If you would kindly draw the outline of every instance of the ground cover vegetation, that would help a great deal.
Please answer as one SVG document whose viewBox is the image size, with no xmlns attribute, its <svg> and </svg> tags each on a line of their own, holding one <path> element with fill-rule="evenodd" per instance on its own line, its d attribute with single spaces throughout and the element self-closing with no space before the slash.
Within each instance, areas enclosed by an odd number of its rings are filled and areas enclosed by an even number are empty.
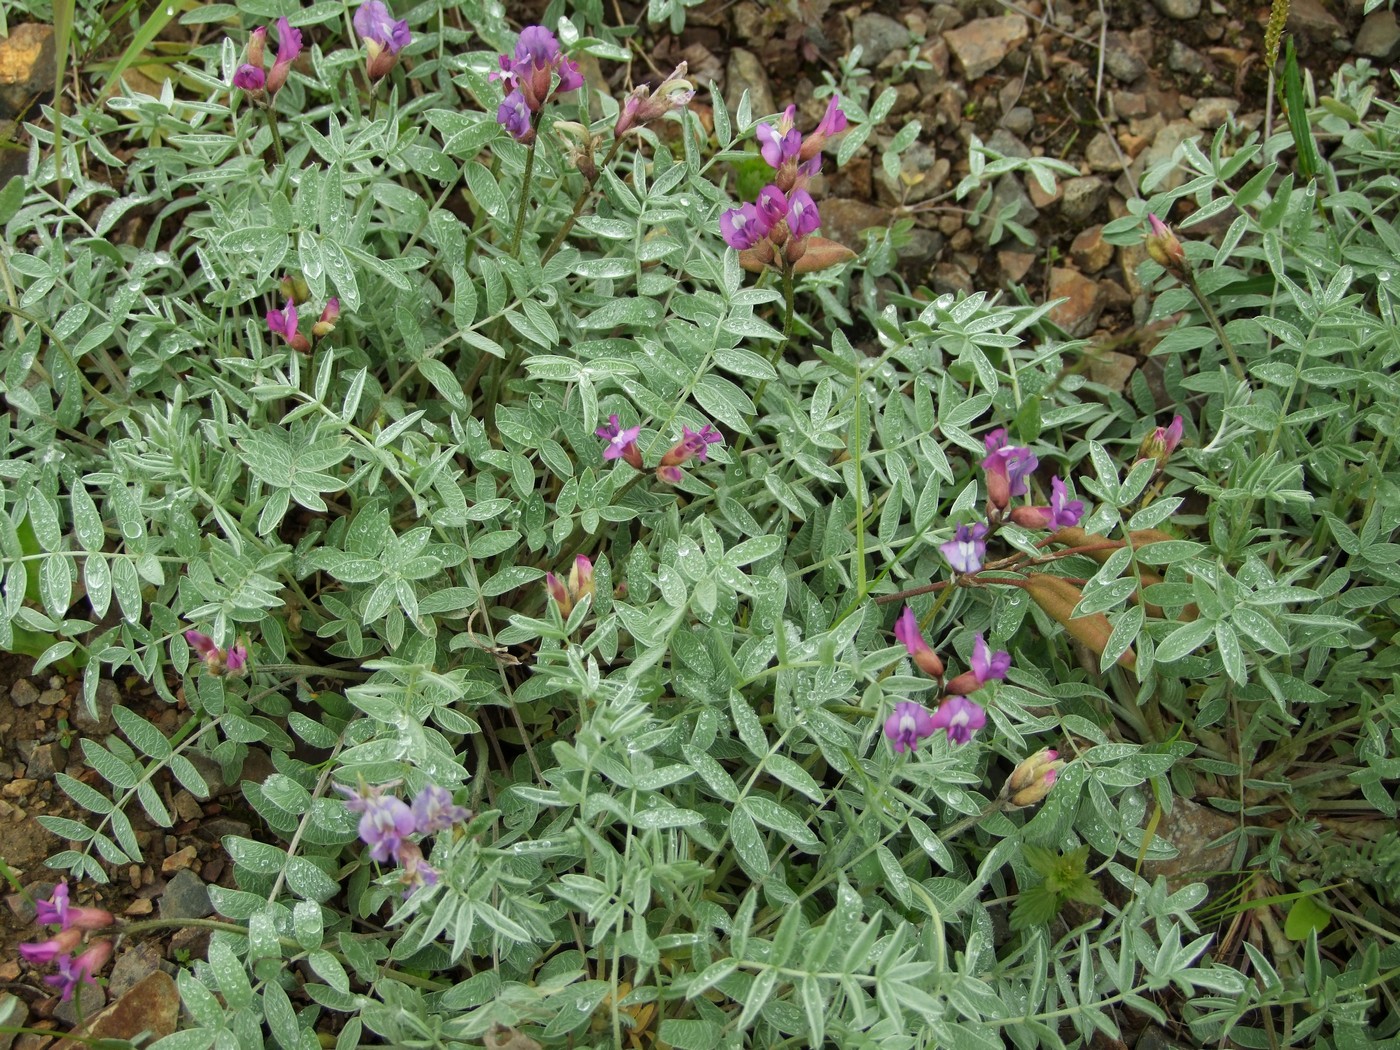
<svg viewBox="0 0 1400 1050">
<path fill-rule="evenodd" d="M 1131 256 L 1153 331 L 1141 369 L 1116 386 L 1095 376 L 1104 347 L 1064 328 L 1053 298 L 929 287 L 900 264 L 918 209 L 857 239 L 837 235 L 822 196 L 844 166 L 872 163 L 897 185 L 922 128 L 888 120 L 901 92 L 846 55 L 801 104 L 769 110 L 647 50 L 706 5 L 653 0 L 633 17 L 595 0 L 516 11 L 485 1 L 184 4 L 146 12 L 69 2 L 22 10 L 56 26 L 60 93 L 23 114 L 24 170 L 1 186 L 0 648 L 27 657 L 3 714 L 29 735 L 11 801 L 55 790 L 16 815 L 62 840 L 36 867 L 0 845 L 18 961 L 7 962 L 0 1029 L 37 1048 L 59 1033 L 173 1050 L 259 1046 L 817 1048 L 1394 1045 L 1400 1034 L 1400 713 L 1397 708 L 1400 164 L 1396 77 L 1358 59 L 1319 79 L 1298 58 L 1278 2 L 1258 55 L 1272 91 L 1262 127 L 1227 120 L 1148 167 L 1098 235 Z M 1008 176 L 1051 196 L 1078 166 L 972 135 L 943 202 L 992 246 L 1030 235 Z M 175 835 L 212 829 L 198 876 Z M 924 40 L 912 32 L 899 77 L 919 71 Z"/>
</svg>

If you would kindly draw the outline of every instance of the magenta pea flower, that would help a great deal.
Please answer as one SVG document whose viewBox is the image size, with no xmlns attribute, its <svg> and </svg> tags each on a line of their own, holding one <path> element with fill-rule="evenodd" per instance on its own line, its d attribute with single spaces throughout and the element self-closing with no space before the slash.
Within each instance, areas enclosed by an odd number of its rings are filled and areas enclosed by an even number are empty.
<svg viewBox="0 0 1400 1050">
<path fill-rule="evenodd" d="M 370 80 L 379 80 L 392 69 L 397 60 L 398 53 L 411 42 L 411 34 L 406 20 L 394 20 L 386 4 L 380 0 L 369 0 L 358 8 L 352 22 L 358 35 L 365 41 L 367 50 L 367 74 Z"/>
<path fill-rule="evenodd" d="M 761 191 L 756 201 L 755 206 L 769 228 L 786 219 L 790 210 L 787 198 L 781 189 L 774 185 L 770 184 Z"/>
<path fill-rule="evenodd" d="M 526 144 L 532 142 L 535 136 L 531 112 L 522 93 L 517 90 L 507 94 L 498 108 L 497 122 L 516 140 Z"/>
<path fill-rule="evenodd" d="M 637 440 L 640 434 L 641 426 L 622 428 L 617 414 L 610 414 L 609 423 L 596 429 L 595 434 L 607 441 L 603 454 L 604 461 L 622 459 L 637 470 L 643 469 L 641 455 L 637 445 Z"/>
<path fill-rule="evenodd" d="M 318 320 L 314 324 L 312 330 L 313 336 L 318 339 L 324 338 L 334 331 L 340 314 L 340 310 L 338 297 L 330 297 Z"/>
<path fill-rule="evenodd" d="M 470 810 L 454 803 L 451 793 L 437 784 L 429 784 L 423 788 L 413 800 L 411 806 L 416 832 L 421 835 L 428 835 L 447 830 L 459 823 L 466 821 L 472 815 Z"/>
<path fill-rule="evenodd" d="M 65 931 L 71 924 L 69 919 L 70 901 L 68 882 L 62 881 L 55 886 L 48 900 L 35 901 L 36 922 L 42 925 L 60 925 Z"/>
<path fill-rule="evenodd" d="M 683 61 L 662 82 L 653 92 L 648 86 L 642 85 L 634 89 L 623 102 L 613 132 L 616 139 L 629 131 L 647 124 L 659 118 L 669 111 L 686 107 L 695 95 L 694 85 L 686 77 L 689 65 Z"/>
<path fill-rule="evenodd" d="M 679 482 L 683 476 L 679 467 L 694 457 L 702 461 L 707 460 L 708 445 L 723 443 L 723 437 L 709 423 L 698 432 L 691 431 L 688 427 L 683 427 L 682 439 L 666 453 L 657 469 L 657 477 L 661 480 L 673 484 Z"/>
<path fill-rule="evenodd" d="M 66 928 L 43 942 L 21 943 L 18 948 L 21 958 L 31 965 L 47 965 L 61 956 L 69 956 L 82 942 L 83 932 L 76 928 Z"/>
<path fill-rule="evenodd" d="M 285 17 L 280 17 L 276 23 L 278 39 L 278 48 L 272 69 L 267 77 L 267 91 L 274 96 L 286 82 L 292 64 L 302 51 L 302 34 L 299 30 L 291 26 Z"/>
<path fill-rule="evenodd" d="M 425 860 L 421 846 L 408 840 L 400 843 L 395 853 L 395 858 L 401 867 L 400 882 L 405 886 L 404 897 L 408 897 L 417 889 L 434 885 L 439 881 L 439 872 Z"/>
<path fill-rule="evenodd" d="M 244 62 L 236 70 L 233 79 L 233 86 L 252 93 L 260 92 L 266 87 L 266 75 L 263 67 L 266 35 L 267 31 L 266 27 L 258 27 L 250 35 Z"/>
<path fill-rule="evenodd" d="M 210 674 L 217 676 L 226 674 L 237 675 L 243 671 L 247 661 L 247 649 L 238 643 L 226 650 L 216 645 L 210 637 L 196 630 L 190 629 L 185 632 L 185 640 L 196 652 Z"/>
<path fill-rule="evenodd" d="M 804 189 L 795 189 L 789 197 L 789 211 L 787 219 L 789 229 L 793 237 L 800 239 L 807 236 L 819 228 L 821 220 L 817 206 L 808 192 Z"/>
<path fill-rule="evenodd" d="M 1084 501 L 1068 499 L 1068 489 L 1062 480 L 1057 476 L 1051 480 L 1052 497 L 1049 506 L 1024 506 L 1013 508 L 1009 516 L 1013 522 L 1025 528 L 1042 529 L 1070 528 L 1076 526 L 1082 518 L 1085 511 Z"/>
<path fill-rule="evenodd" d="M 985 437 L 984 442 L 988 455 L 979 463 L 985 472 L 989 502 L 999 510 L 1005 510 L 1012 497 L 1026 494 L 1028 490 L 1027 478 L 1034 472 L 1038 465 L 1038 459 L 1028 448 L 1008 444 L 1006 428 L 997 428 Z"/>
<path fill-rule="evenodd" d="M 308 353 L 311 349 L 310 341 L 298 331 L 299 320 L 295 302 L 289 298 L 283 310 L 269 310 L 266 315 L 266 324 L 271 333 L 280 337 L 295 350 Z"/>
<path fill-rule="evenodd" d="M 819 154 L 829 140 L 847 130 L 849 121 L 840 107 L 839 95 L 834 95 L 830 98 L 822 119 L 812 133 L 805 138 L 798 154 L 799 160 L 809 163 L 815 159 L 819 168 Z"/>
<path fill-rule="evenodd" d="M 967 694 L 975 691 L 990 681 L 1005 679 L 1010 666 L 1011 660 L 1009 653 L 1002 650 L 991 652 L 982 634 L 978 632 L 975 636 L 974 646 L 970 669 L 949 682 L 946 688 L 949 694 Z"/>
<path fill-rule="evenodd" d="M 934 721 L 934 717 L 920 704 L 909 701 L 903 701 L 895 705 L 894 710 L 884 723 L 884 732 L 895 752 L 901 754 L 915 749 L 919 741 L 932 735 L 938 728 Z"/>
<path fill-rule="evenodd" d="M 941 679 L 944 673 L 944 666 L 941 660 L 924 639 L 920 630 L 917 618 L 910 606 L 905 606 L 895 625 L 894 633 L 896 640 L 904 644 L 909 655 L 920 669 L 932 677 Z"/>
<path fill-rule="evenodd" d="M 969 742 L 976 731 L 984 727 L 986 723 L 986 712 L 980 705 L 963 696 L 948 696 L 931 718 L 934 729 L 944 729 L 950 742 L 954 744 L 965 744 Z"/>
<path fill-rule="evenodd" d="M 725 211 L 720 218 L 720 227 L 722 236 L 726 243 L 737 250 L 741 251 L 753 248 L 767 235 L 772 225 L 758 205 L 751 203 L 746 203 L 738 208 Z"/>
<path fill-rule="evenodd" d="M 44 982 L 60 990 L 61 1001 L 69 1001 L 80 985 L 84 983 L 96 985 L 94 974 L 106 964 L 113 952 L 112 942 L 106 940 L 96 940 L 84 952 L 76 957 L 64 955 L 57 958 L 58 974 L 45 976 Z"/>
<path fill-rule="evenodd" d="M 533 139 L 533 117 L 554 94 L 571 92 L 583 86 L 584 80 L 578 65 L 564 55 L 556 38 L 545 27 L 536 25 L 523 29 L 514 50 L 514 58 L 504 55 L 498 57 L 500 72 L 492 74 L 493 79 L 501 79 L 510 106 L 503 104 L 498 113 L 498 121 L 519 141 L 528 142 Z M 558 79 L 557 88 L 553 78 L 557 73 Z"/>
<path fill-rule="evenodd" d="M 1149 214 L 1149 232 L 1145 238 L 1145 246 L 1151 258 L 1165 269 L 1177 276 L 1181 277 L 1187 273 L 1189 266 L 1183 247 L 1179 240 L 1169 227 L 1154 214 Z"/>
<path fill-rule="evenodd" d="M 775 170 L 780 168 L 787 162 L 798 157 L 803 141 L 801 133 L 795 128 L 795 106 L 789 106 L 776 126 L 765 123 L 759 124 L 756 130 L 756 136 L 760 144 L 760 151 L 765 161 Z"/>
<path fill-rule="evenodd" d="M 982 567 L 987 548 L 985 540 L 989 528 L 983 523 L 976 523 L 972 525 L 959 525 L 955 531 L 954 538 L 940 545 L 939 549 L 952 568 L 959 573 L 970 573 L 979 571 Z"/>
</svg>

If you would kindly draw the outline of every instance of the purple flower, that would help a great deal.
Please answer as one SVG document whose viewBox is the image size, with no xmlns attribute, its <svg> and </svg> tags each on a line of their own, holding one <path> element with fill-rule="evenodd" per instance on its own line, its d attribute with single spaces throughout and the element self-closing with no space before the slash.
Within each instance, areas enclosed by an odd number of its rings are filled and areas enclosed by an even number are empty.
<svg viewBox="0 0 1400 1050">
<path fill-rule="evenodd" d="M 232 81 L 234 86 L 248 92 L 254 92 L 263 90 L 266 83 L 266 74 L 261 67 L 248 64 L 244 64 L 239 66 L 235 73 Z"/>
<path fill-rule="evenodd" d="M 683 61 L 658 86 L 654 92 L 648 86 L 642 85 L 633 90 L 624 101 L 614 131 L 614 136 L 618 138 L 635 127 L 639 127 L 659 118 L 672 109 L 679 109 L 688 105 L 696 93 L 691 82 L 685 79 L 689 65 Z"/>
<path fill-rule="evenodd" d="M 782 190 L 775 185 L 770 184 L 761 191 L 756 202 L 756 208 L 770 228 L 788 217 L 789 211 L 788 201 Z"/>
<path fill-rule="evenodd" d="M 275 95 L 285 83 L 292 64 L 302 51 L 302 34 L 299 30 L 291 26 L 285 17 L 280 17 L 276 23 L 278 39 L 278 50 L 274 59 L 274 65 L 267 79 L 267 89 L 269 93 Z"/>
<path fill-rule="evenodd" d="M 944 729 L 951 744 L 967 744 L 971 739 L 972 735 L 986 725 L 986 712 L 981 706 L 963 696 L 948 696 L 931 718 L 933 729 Z"/>
<path fill-rule="evenodd" d="M 1175 415 L 1171 424 L 1166 427 L 1158 426 L 1143 439 L 1139 452 L 1139 459 L 1152 458 L 1156 459 L 1160 468 L 1164 466 L 1171 455 L 1182 439 L 1184 428 L 1183 418 L 1179 415 Z"/>
<path fill-rule="evenodd" d="M 989 454 L 979 463 L 987 475 L 988 500 L 998 509 L 1005 510 L 1011 497 L 1027 494 L 1028 488 L 1026 478 L 1038 467 L 1038 458 L 1027 448 L 1008 444 L 1006 430 L 998 428 L 986 436 L 984 444 Z"/>
<path fill-rule="evenodd" d="M 660 480 L 673 484 L 678 483 L 683 476 L 679 467 L 692 458 L 699 458 L 702 462 L 707 459 L 709 445 L 723 443 L 723 438 L 710 424 L 706 424 L 700 432 L 695 432 L 684 426 L 681 440 L 666 453 L 657 469 L 657 476 Z"/>
<path fill-rule="evenodd" d="M 380 0 L 370 0 L 357 10 L 353 20 L 354 27 L 359 36 L 365 40 L 367 49 L 367 74 L 370 80 L 378 80 L 390 72 L 397 60 L 397 55 L 411 41 L 411 34 L 406 20 L 394 20 L 387 6 Z"/>
<path fill-rule="evenodd" d="M 539 65 L 551 65 L 562 57 L 561 49 L 556 37 L 545 27 L 538 25 L 524 27 L 518 38 L 514 51 L 516 61 Z"/>
<path fill-rule="evenodd" d="M 36 912 L 35 921 L 41 925 L 59 924 L 66 931 L 70 926 L 69 912 L 70 908 L 68 883 L 64 881 L 55 886 L 49 899 L 35 902 Z"/>
<path fill-rule="evenodd" d="M 752 248 L 768 234 L 771 225 L 756 204 L 746 203 L 739 208 L 727 210 L 720 218 L 720 227 L 723 238 L 731 247 L 741 251 Z"/>
<path fill-rule="evenodd" d="M 1050 506 L 1023 506 L 1014 508 L 1010 515 L 1012 521 L 1023 527 L 1037 529 L 1055 529 L 1075 527 L 1082 518 L 1085 508 L 1083 501 L 1068 499 L 1068 489 L 1057 475 L 1051 482 L 1052 494 Z"/>
<path fill-rule="evenodd" d="M 940 550 L 952 568 L 958 572 L 967 573 L 975 572 L 981 569 L 987 549 L 985 539 L 989 529 L 983 522 L 970 525 L 961 525 L 957 527 L 954 538 L 940 545 Z"/>
<path fill-rule="evenodd" d="M 804 162 L 804 166 L 816 163 L 811 171 L 803 174 L 815 174 L 820 165 L 820 153 L 828 141 L 846 130 L 849 123 L 847 117 L 840 108 L 840 100 L 838 95 L 834 95 L 830 98 L 823 117 L 814 131 L 803 141 L 799 154 L 799 159 Z"/>
<path fill-rule="evenodd" d="M 532 114 L 523 94 L 517 89 L 506 95 L 498 108 L 497 122 L 513 137 L 518 141 L 528 143 L 534 139 L 534 131 L 531 121 Z"/>
<path fill-rule="evenodd" d="M 46 976 L 44 982 L 60 990 L 62 1001 L 69 1001 L 81 983 L 96 984 L 93 974 L 110 960 L 113 950 L 111 941 L 99 940 L 92 943 L 85 952 L 75 958 L 65 955 L 57 958 L 58 974 Z"/>
<path fill-rule="evenodd" d="M 896 640 L 904 644 L 908 653 L 918 667 L 932 677 L 941 678 L 944 672 L 942 661 L 925 641 L 920 631 L 917 618 L 910 607 L 906 606 L 896 622 L 894 632 Z"/>
<path fill-rule="evenodd" d="M 338 297 L 330 297 L 317 322 L 313 325 L 312 334 L 318 339 L 326 337 L 334 331 L 337 323 L 340 311 Z"/>
<path fill-rule="evenodd" d="M 384 862 L 415 829 L 414 814 L 406 804 L 395 796 L 383 794 L 387 785 L 363 788 L 359 790 L 335 784 L 336 789 L 347 796 L 347 808 L 362 815 L 357 829 L 359 837 L 370 849 L 371 859 Z"/>
<path fill-rule="evenodd" d="M 562 616 L 567 618 L 573 609 L 573 599 L 564 583 L 552 572 L 547 572 L 545 580 L 547 591 L 559 607 Z"/>
<path fill-rule="evenodd" d="M 621 427 L 618 415 L 612 414 L 609 418 L 609 424 L 596 428 L 595 435 L 608 441 L 602 457 L 607 461 L 623 459 L 636 469 L 642 469 L 641 455 L 636 443 L 641 429 L 640 425 L 627 428 Z"/>
<path fill-rule="evenodd" d="M 803 189 L 797 189 L 790 194 L 789 202 L 788 226 L 793 237 L 801 239 L 819 228 L 821 221 L 817 206 L 808 192 Z"/>
<path fill-rule="evenodd" d="M 931 716 L 925 708 L 918 704 L 910 701 L 904 701 L 896 704 L 893 713 L 885 720 L 884 731 L 895 752 L 901 754 L 915 749 L 919 741 L 932 735 L 938 727 L 935 723 L 935 716 Z"/>
<path fill-rule="evenodd" d="M 450 829 L 454 825 L 470 818 L 472 811 L 454 803 L 451 793 L 436 784 L 428 784 L 413 800 L 411 809 L 418 834 L 427 835 Z"/>
<path fill-rule="evenodd" d="M 19 944 L 19 952 L 22 958 L 31 965 L 47 965 L 59 957 L 69 955 L 81 942 L 83 934 L 78 928 L 66 928 L 43 942 L 25 943 Z"/>
<path fill-rule="evenodd" d="M 989 681 L 1005 679 L 1012 660 L 1008 652 L 999 650 L 993 653 L 989 649 L 982 634 L 978 632 L 975 636 L 975 640 L 971 668 L 979 683 L 984 684 Z"/>
<path fill-rule="evenodd" d="M 508 56 L 500 56 L 499 63 L 501 72 L 492 76 L 501 79 L 508 93 L 519 92 L 530 113 L 538 112 L 554 91 L 561 93 L 573 91 L 583 86 L 584 80 L 578 66 L 563 54 L 556 38 L 544 26 L 529 26 L 522 31 L 515 47 L 513 62 Z M 558 88 L 553 88 L 552 77 L 557 72 L 559 79 Z M 498 118 L 503 125 L 505 120 Z"/>
<path fill-rule="evenodd" d="M 289 298 L 283 310 L 269 310 L 266 314 L 266 323 L 270 332 L 280 336 L 295 350 L 308 353 L 311 348 L 309 340 L 298 332 L 299 320 L 295 302 Z"/>
<path fill-rule="evenodd" d="M 780 168 L 788 161 L 798 157 L 803 141 L 801 134 L 795 127 L 795 106 L 789 106 L 777 126 L 764 123 L 757 126 L 756 134 L 764 160 L 775 170 Z"/>
</svg>

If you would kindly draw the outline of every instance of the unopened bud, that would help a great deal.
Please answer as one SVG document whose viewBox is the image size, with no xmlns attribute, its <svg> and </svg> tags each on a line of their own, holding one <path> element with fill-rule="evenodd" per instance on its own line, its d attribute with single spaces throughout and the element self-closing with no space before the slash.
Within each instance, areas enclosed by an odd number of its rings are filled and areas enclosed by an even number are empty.
<svg viewBox="0 0 1400 1050">
<path fill-rule="evenodd" d="M 1008 800 L 1008 808 L 1023 808 L 1037 804 L 1047 797 L 1058 777 L 1058 772 L 1064 765 L 1054 749 L 1043 749 L 1022 761 L 1015 769 L 1004 785 L 1001 796 Z"/>
<path fill-rule="evenodd" d="M 925 648 L 915 652 L 912 658 L 915 664 L 926 674 L 933 678 L 941 680 L 945 672 L 944 664 L 935 652 L 931 649 Z"/>
<path fill-rule="evenodd" d="M 1172 230 L 1154 214 L 1149 214 L 1150 232 L 1145 239 L 1145 246 L 1150 257 L 1165 269 L 1179 276 L 1187 271 L 1188 265 L 1184 249 Z"/>
<path fill-rule="evenodd" d="M 307 283 L 300 274 L 288 274 L 279 281 L 279 289 L 283 299 L 291 299 L 298 307 L 310 299 L 311 292 Z"/>
<path fill-rule="evenodd" d="M 983 684 L 982 680 L 972 671 L 965 671 L 948 682 L 945 688 L 945 694 L 952 695 L 967 696 L 980 688 Z"/>
<path fill-rule="evenodd" d="M 573 602 L 568 590 L 555 574 L 551 572 L 546 574 L 546 586 L 549 593 L 559 607 L 561 615 L 567 619 L 573 608 Z"/>
<path fill-rule="evenodd" d="M 1042 529 L 1048 526 L 1050 522 L 1049 508 L 1029 506 L 1019 506 L 1012 509 L 1009 516 L 1013 523 L 1024 528 L 1035 530 Z"/>
<path fill-rule="evenodd" d="M 332 333 L 335 329 L 339 314 L 339 303 L 337 297 L 332 297 L 323 310 L 318 321 L 313 325 L 312 332 L 316 338 L 323 338 Z"/>
<path fill-rule="evenodd" d="M 593 567 L 590 559 L 583 555 L 578 555 L 569 577 L 569 589 L 572 599 L 576 603 L 586 595 L 590 597 L 594 596 Z"/>
</svg>

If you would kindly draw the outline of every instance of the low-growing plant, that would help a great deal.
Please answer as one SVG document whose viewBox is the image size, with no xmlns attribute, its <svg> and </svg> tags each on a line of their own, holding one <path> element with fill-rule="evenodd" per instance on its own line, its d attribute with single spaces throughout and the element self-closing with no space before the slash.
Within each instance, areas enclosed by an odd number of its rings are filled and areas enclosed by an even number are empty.
<svg viewBox="0 0 1400 1050">
<path fill-rule="evenodd" d="M 1185 183 L 1132 205 L 1104 236 L 1144 254 L 1139 273 L 1168 327 L 1152 351 L 1163 374 L 1116 392 L 1084 377 L 1093 346 L 1061 338 L 1042 306 L 902 286 L 882 238 L 861 249 L 820 236 L 820 168 L 850 160 L 894 100 L 845 109 L 838 95 L 773 116 L 712 92 L 707 126 L 684 67 L 617 98 L 585 70 L 629 57 L 596 3 L 514 33 L 495 3 L 428 4 L 395 13 L 374 0 L 358 7 L 261 5 L 187 12 L 187 26 L 229 21 L 229 36 L 193 48 L 155 97 L 133 91 L 31 122 L 30 173 L 0 189 L 4 387 L 1 645 L 81 678 L 82 702 L 96 713 L 102 677 L 137 674 L 181 714 L 173 736 L 119 704 L 113 734 L 80 740 L 100 787 L 60 772 L 58 786 L 94 819 L 41 818 L 70 844 L 49 863 L 69 878 L 37 910 L 56 930 L 25 953 L 67 995 L 102 970 L 115 932 L 135 940 L 177 920 L 124 921 L 68 907 L 69 896 L 145 860 L 137 825 L 171 827 L 163 782 L 209 797 L 213 775 L 238 785 L 258 829 L 224 838 L 232 879 L 211 889 L 210 947 L 178 975 L 185 1022 L 155 1048 L 388 1044 L 403 1047 L 1067 1047 L 1157 1022 L 1195 1045 L 1347 1045 L 1396 1037 L 1396 590 L 1396 174 L 1400 116 L 1352 66 L 1307 116 L 1332 147 L 1312 181 L 1287 171 L 1292 132 L 1182 144 Z M 1233 817 L 1228 871 L 1161 872 L 1202 803 Z M 1008 214 L 986 216 L 985 180 L 1017 172 L 1051 182 L 1056 162 L 999 158 L 976 143 L 959 197 L 979 192 L 978 215 L 1016 235 Z M 679 27 L 689 3 L 654 3 L 647 15 Z M 272 757 L 272 773 L 239 780 L 253 748 Z M 761 172 L 762 189 L 735 190 L 742 170 Z M 1230 217 L 1217 241 L 1191 231 Z"/>
</svg>

